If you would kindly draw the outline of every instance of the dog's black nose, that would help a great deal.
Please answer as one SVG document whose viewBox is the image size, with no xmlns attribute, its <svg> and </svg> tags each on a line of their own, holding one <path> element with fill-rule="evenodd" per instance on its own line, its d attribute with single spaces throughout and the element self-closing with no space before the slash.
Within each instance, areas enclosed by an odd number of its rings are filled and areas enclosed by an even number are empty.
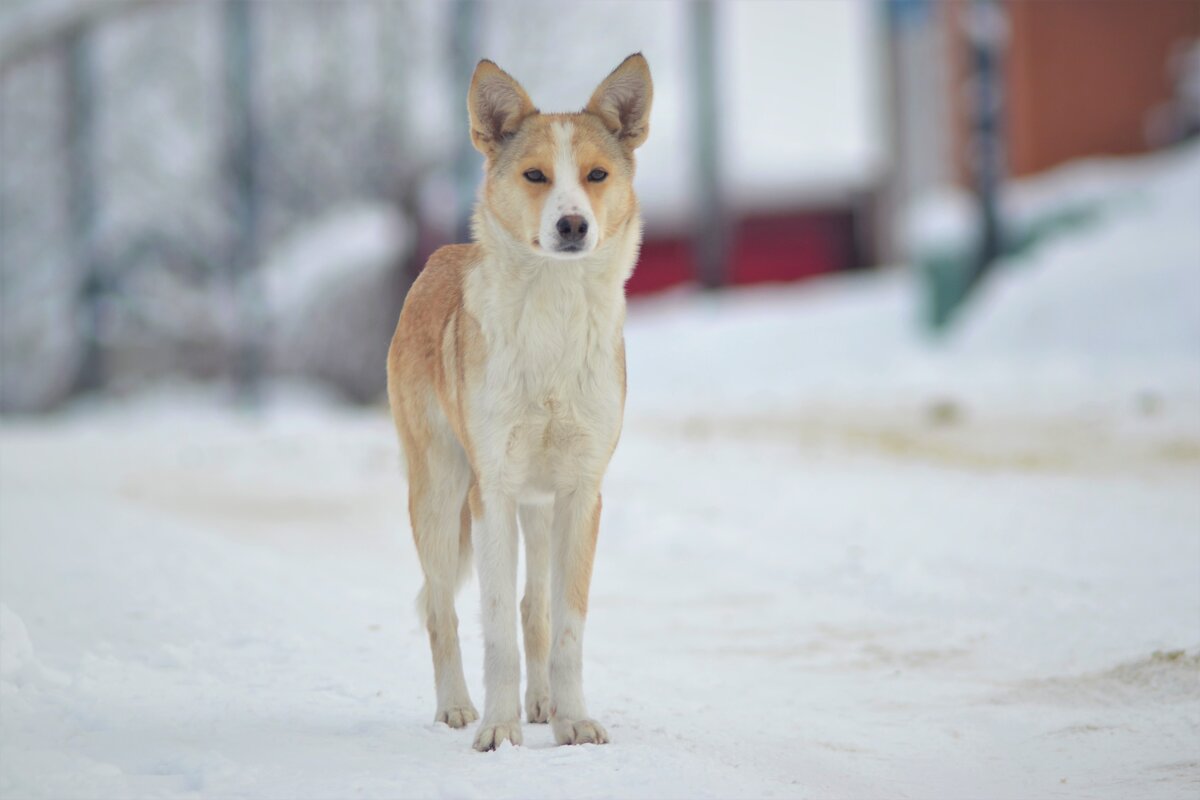
<svg viewBox="0 0 1200 800">
<path fill-rule="evenodd" d="M 577 243 L 582 241 L 588 232 L 588 225 L 585 219 L 579 215 L 562 216 L 555 225 L 562 241 L 568 243 Z"/>
</svg>

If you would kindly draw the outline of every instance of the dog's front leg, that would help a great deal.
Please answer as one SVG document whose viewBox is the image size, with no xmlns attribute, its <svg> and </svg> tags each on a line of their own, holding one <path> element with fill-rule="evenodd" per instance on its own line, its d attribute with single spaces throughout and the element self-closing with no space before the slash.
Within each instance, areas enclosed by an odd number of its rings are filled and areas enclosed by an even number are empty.
<svg viewBox="0 0 1200 800">
<path fill-rule="evenodd" d="M 479 578 L 485 653 L 484 669 L 485 687 L 485 711 L 473 746 L 480 751 L 494 750 L 506 740 L 517 746 L 523 741 L 519 718 L 520 665 L 517 641 L 516 587 L 518 538 L 515 501 L 499 492 L 481 494 L 475 488 L 472 503 L 474 549 Z"/>
<path fill-rule="evenodd" d="M 609 737 L 601 725 L 588 717 L 582 686 L 582 640 L 602 501 L 598 493 L 577 491 L 560 495 L 556 500 L 553 531 L 552 590 L 552 640 L 549 669 L 551 696 L 551 725 L 558 744 L 607 743 Z"/>
</svg>

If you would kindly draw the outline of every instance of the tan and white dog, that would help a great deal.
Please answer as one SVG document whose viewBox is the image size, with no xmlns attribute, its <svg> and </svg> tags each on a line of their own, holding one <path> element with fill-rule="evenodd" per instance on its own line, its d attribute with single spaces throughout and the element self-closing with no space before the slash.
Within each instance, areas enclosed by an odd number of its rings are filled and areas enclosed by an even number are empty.
<svg viewBox="0 0 1200 800">
<path fill-rule="evenodd" d="M 387 358 L 389 399 L 407 464 L 410 520 L 425 580 L 417 605 L 426 620 L 433 657 L 437 699 L 436 719 L 456 728 L 478 719 L 463 678 L 454 597 L 474 558 L 479 576 L 485 649 L 485 705 L 474 747 L 480 751 L 522 742 L 517 613 L 518 518 L 525 542 L 527 579 L 521 608 L 527 675 L 524 709 L 529 722 L 550 722 L 558 744 L 608 742 L 606 730 L 588 715 L 582 689 L 582 639 L 601 509 L 600 484 L 621 432 L 625 396 L 624 287 L 638 256 L 642 225 L 634 191 L 635 151 L 647 138 L 653 87 L 647 61 L 638 53 L 626 59 L 595 91 L 583 112 L 542 115 L 516 81 L 490 61 L 479 62 L 469 88 L 468 107 L 472 142 L 485 155 L 485 179 L 473 219 L 474 244 L 445 246 L 434 253 L 406 299 Z"/>
</svg>

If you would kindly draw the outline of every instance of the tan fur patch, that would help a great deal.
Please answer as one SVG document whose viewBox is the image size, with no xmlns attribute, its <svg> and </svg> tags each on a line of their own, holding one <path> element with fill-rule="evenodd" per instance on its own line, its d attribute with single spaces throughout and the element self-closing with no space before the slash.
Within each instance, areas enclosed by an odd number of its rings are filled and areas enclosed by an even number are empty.
<svg viewBox="0 0 1200 800">
<path fill-rule="evenodd" d="M 524 636 L 524 645 L 528 662 L 541 662 L 546 660 L 549 652 L 549 607 L 544 605 L 540 608 L 533 608 L 529 602 L 529 597 L 524 597 L 520 606 Z"/>
<path fill-rule="evenodd" d="M 598 496 L 591 516 L 590 525 L 585 534 L 578 543 L 578 548 L 574 553 L 574 563 L 570 567 L 570 579 L 566 587 L 566 602 L 569 607 L 586 617 L 595 552 L 598 536 L 602 505 L 602 498 Z"/>
<path fill-rule="evenodd" d="M 556 145 L 553 129 L 556 124 L 569 123 L 572 128 L 572 145 L 579 173 L 576 177 L 587 192 L 601 235 L 600 243 L 624 228 L 638 211 L 633 185 L 635 166 L 633 154 L 608 132 L 600 118 L 591 113 L 580 112 L 571 114 L 535 114 L 525 119 L 509 144 L 489 164 L 484 196 L 490 210 L 513 238 L 531 245 L 537 242 L 543 206 L 555 181 L 563 176 L 555 176 Z M 533 183 L 525 178 L 525 173 L 536 168 L 547 177 L 546 183 Z M 610 175 L 602 182 L 588 182 L 587 175 L 598 167 Z"/>
<path fill-rule="evenodd" d="M 465 271 L 479 259 L 478 245 L 451 245 L 435 252 L 411 289 L 398 322 L 388 355 L 388 393 L 393 416 L 407 463 L 410 515 L 415 513 L 413 500 L 429 490 L 429 470 L 426 459 L 434 432 L 429 414 L 432 406 L 439 409 L 461 445 L 470 453 L 471 444 L 464 418 L 465 411 L 461 386 L 474 365 L 481 364 L 485 356 L 478 325 L 462 308 L 462 287 Z M 421 531 L 414 518 L 413 534 L 419 539 Z"/>
</svg>

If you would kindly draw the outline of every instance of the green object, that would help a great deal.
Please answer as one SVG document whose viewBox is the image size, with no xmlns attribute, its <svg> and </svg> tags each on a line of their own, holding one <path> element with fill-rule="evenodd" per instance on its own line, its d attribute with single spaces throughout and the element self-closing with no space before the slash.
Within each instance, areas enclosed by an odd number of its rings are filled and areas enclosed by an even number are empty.
<svg viewBox="0 0 1200 800">
<path fill-rule="evenodd" d="M 916 254 L 916 262 L 924 295 L 923 322 L 929 330 L 939 334 L 945 329 L 978 283 L 976 274 L 979 243 L 975 234 L 959 242 L 933 245 Z M 1000 256 L 992 267 L 1005 268 L 1013 262 L 1012 258 L 1029 252 L 1046 240 L 1064 232 L 1088 226 L 1101 216 L 1102 203 L 1093 203 L 1061 207 L 1019 223 L 1006 220 L 1003 228 L 1007 234 L 1001 244 Z"/>
</svg>

